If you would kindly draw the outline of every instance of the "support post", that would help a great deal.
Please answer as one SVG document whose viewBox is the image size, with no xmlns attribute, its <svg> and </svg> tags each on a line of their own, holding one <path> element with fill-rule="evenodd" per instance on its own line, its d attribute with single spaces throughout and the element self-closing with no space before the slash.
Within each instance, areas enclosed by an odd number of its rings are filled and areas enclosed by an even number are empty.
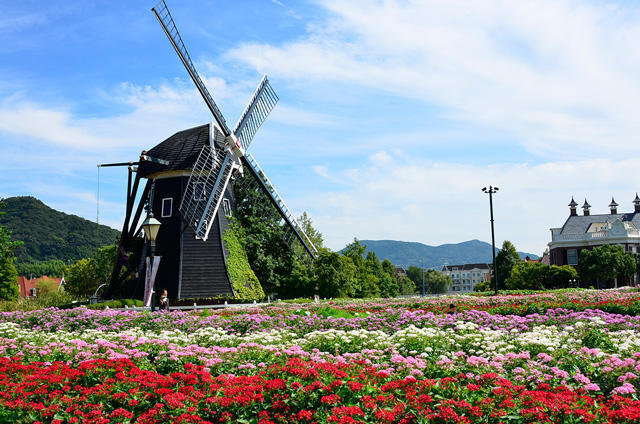
<svg viewBox="0 0 640 424">
<path fill-rule="evenodd" d="M 489 186 L 489 188 L 484 187 L 482 190 L 484 193 L 489 194 L 490 206 L 490 219 L 491 227 L 492 247 L 493 269 L 494 279 L 494 283 L 495 295 L 498 295 L 498 272 L 496 264 L 495 251 L 494 221 L 493 212 L 492 195 L 500 189 L 497 187 Z"/>
</svg>

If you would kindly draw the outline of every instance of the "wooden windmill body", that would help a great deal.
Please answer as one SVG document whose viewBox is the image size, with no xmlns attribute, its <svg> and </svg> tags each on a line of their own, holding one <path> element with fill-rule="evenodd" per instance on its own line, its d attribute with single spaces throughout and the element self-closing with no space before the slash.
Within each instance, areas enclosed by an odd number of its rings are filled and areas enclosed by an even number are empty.
<svg viewBox="0 0 640 424">
<path fill-rule="evenodd" d="M 121 270 L 126 264 L 125 256 L 133 241 L 140 233 L 138 222 L 145 204 L 149 214 L 162 223 L 155 244 L 155 255 L 162 257 L 157 274 L 155 287 L 167 290 L 170 298 L 198 298 L 234 294 L 226 262 L 229 253 L 223 239 L 235 207 L 232 185 L 235 178 L 247 172 L 282 217 L 285 238 L 290 242 L 299 242 L 305 255 L 313 260 L 317 251 L 253 156 L 246 152 L 255 134 L 279 99 L 264 76 L 233 130 L 229 129 L 223 116 L 195 69 L 164 0 L 152 9 L 174 48 L 214 117 L 210 123 L 178 132 L 148 151 L 143 151 L 140 162 L 130 163 L 126 214 L 115 267 L 107 293 L 111 293 L 123 278 Z M 134 214 L 134 207 L 137 189 L 142 178 L 148 180 Z M 136 179 L 132 185 L 133 172 Z"/>
</svg>

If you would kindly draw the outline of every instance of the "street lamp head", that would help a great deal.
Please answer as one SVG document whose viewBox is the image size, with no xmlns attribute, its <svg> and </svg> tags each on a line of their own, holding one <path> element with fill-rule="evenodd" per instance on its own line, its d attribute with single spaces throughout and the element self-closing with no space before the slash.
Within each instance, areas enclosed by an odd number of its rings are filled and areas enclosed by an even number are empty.
<svg viewBox="0 0 640 424">
<path fill-rule="evenodd" d="M 150 211 L 142 225 L 146 237 L 151 243 L 155 242 L 161 223 L 153 217 L 153 213 Z"/>
<path fill-rule="evenodd" d="M 497 191 L 500 189 L 498 187 L 494 187 L 494 191 L 498 192 Z"/>
<path fill-rule="evenodd" d="M 484 188 L 483 186 L 482 191 L 486 193 L 487 192 L 487 188 L 485 186 Z"/>
</svg>

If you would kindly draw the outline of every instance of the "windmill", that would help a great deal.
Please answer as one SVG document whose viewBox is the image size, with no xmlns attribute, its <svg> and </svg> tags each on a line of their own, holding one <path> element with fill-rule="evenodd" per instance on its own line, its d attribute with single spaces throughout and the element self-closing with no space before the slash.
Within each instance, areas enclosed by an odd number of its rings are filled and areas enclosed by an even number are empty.
<svg viewBox="0 0 640 424">
<path fill-rule="evenodd" d="M 284 229 L 283 237 L 292 248 L 296 240 L 303 249 L 298 249 L 307 259 L 314 260 L 317 250 L 253 156 L 247 151 L 256 133 L 277 102 L 278 98 L 267 77 L 263 77 L 233 130 L 229 128 L 223 115 L 197 72 L 165 2 L 161 0 L 152 10 L 213 116 L 211 123 L 178 132 L 148 151 L 143 151 L 139 161 L 109 165 L 129 165 L 129 173 L 125 219 L 115 267 L 107 293 L 111 293 L 121 278 L 121 269 L 126 261 L 126 255 L 140 230 L 138 223 L 144 204 L 162 224 L 156 243 L 156 251 L 163 257 L 158 274 L 157 287 L 166 288 L 171 298 L 200 297 L 234 294 L 226 264 L 227 251 L 222 237 L 235 207 L 232 186 L 235 179 L 246 172 L 278 211 Z M 137 189 L 141 178 L 148 179 L 134 215 L 133 213 Z M 132 173 L 136 175 L 132 186 Z"/>
</svg>

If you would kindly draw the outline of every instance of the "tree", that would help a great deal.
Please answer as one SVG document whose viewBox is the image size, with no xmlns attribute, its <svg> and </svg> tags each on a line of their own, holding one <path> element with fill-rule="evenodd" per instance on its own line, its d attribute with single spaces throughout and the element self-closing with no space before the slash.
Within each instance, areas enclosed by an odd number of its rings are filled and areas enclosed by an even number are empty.
<svg viewBox="0 0 640 424">
<path fill-rule="evenodd" d="M 637 268 L 635 258 L 633 253 L 628 252 L 624 252 L 617 265 L 618 265 L 617 269 L 620 277 L 625 284 L 630 283 L 631 279 Z M 616 287 L 617 285 L 617 279 L 616 281 Z"/>
<path fill-rule="evenodd" d="M 482 292 L 489 291 L 492 289 L 489 281 L 484 281 L 479 283 L 474 286 L 474 291 L 477 292 Z"/>
<path fill-rule="evenodd" d="M 366 250 L 366 246 L 361 244 L 357 238 L 354 238 L 354 241 L 348 245 L 343 249 L 342 254 L 350 258 L 353 262 L 355 266 L 359 268 L 364 267 L 364 257 Z"/>
<path fill-rule="evenodd" d="M 8 258 L 0 258 L 0 300 L 16 300 L 20 294 L 19 288 L 17 283 L 18 277 L 15 267 L 13 263 L 13 258 Z"/>
<path fill-rule="evenodd" d="M 355 281 L 356 268 L 352 261 L 349 257 L 330 251 L 322 248 L 314 264 L 315 279 L 319 288 L 319 295 L 326 298 L 341 297 L 355 297 L 356 293 L 356 279 Z"/>
<path fill-rule="evenodd" d="M 542 290 L 549 284 L 550 276 L 550 267 L 545 264 L 537 262 L 520 262 L 513 267 L 510 275 L 505 282 L 505 288 L 512 290 Z"/>
<path fill-rule="evenodd" d="M 254 177 L 248 173 L 236 181 L 233 186 L 236 203 L 236 211 L 234 219 L 237 225 L 233 225 L 234 231 L 239 231 L 238 237 L 246 253 L 250 265 L 263 288 L 266 293 L 276 293 L 280 296 L 286 298 L 300 296 L 307 296 L 313 294 L 316 283 L 312 273 L 299 258 L 304 254 L 303 247 L 294 241 L 293 250 L 284 240 L 284 236 L 289 230 L 287 224 L 281 222 L 280 214 L 260 187 L 252 183 Z M 322 234 L 313 227 L 311 220 L 304 212 L 299 221 L 302 228 L 316 247 L 320 249 L 323 243 Z"/>
<path fill-rule="evenodd" d="M 565 288 L 570 286 L 571 280 L 576 280 L 578 277 L 578 273 L 574 267 L 570 265 L 561 265 L 563 266 L 552 265 L 550 268 L 550 283 L 546 288 Z"/>
<path fill-rule="evenodd" d="M 101 247 L 97 250 L 93 258 L 95 265 L 97 282 L 100 284 L 104 284 L 109 282 L 115 263 L 117 250 L 118 246 L 114 244 L 115 245 L 110 245 Z"/>
<path fill-rule="evenodd" d="M 427 293 L 436 294 L 441 294 L 447 292 L 452 283 L 451 277 L 437 270 L 430 269 L 425 272 L 425 289 Z"/>
<path fill-rule="evenodd" d="M 412 295 L 416 293 L 416 288 L 417 290 L 416 284 L 409 278 L 405 275 L 403 275 L 399 277 L 398 282 L 399 290 L 399 294 L 406 295 Z"/>
<path fill-rule="evenodd" d="M 298 222 L 309 239 L 314 245 L 318 249 L 323 248 L 323 235 L 314 227 L 311 219 L 306 211 L 299 217 Z"/>
<path fill-rule="evenodd" d="M 37 292 L 37 296 L 40 297 L 44 295 L 49 295 L 54 293 L 58 291 L 58 282 L 52 279 L 48 278 L 44 278 L 36 284 Z"/>
<path fill-rule="evenodd" d="M 503 242 L 502 249 L 497 253 L 495 261 L 497 269 L 494 272 L 494 278 L 497 278 L 499 289 L 504 289 L 506 286 L 506 280 L 510 277 L 513 267 L 517 264 L 521 262 L 521 260 L 514 245 L 510 241 L 506 240 Z M 494 280 L 491 284 L 495 284 Z"/>
<path fill-rule="evenodd" d="M 422 293 L 422 288 L 423 276 L 426 271 L 422 268 L 415 266 L 409 266 L 406 272 L 407 277 L 414 283 L 417 288 L 418 292 Z"/>
<path fill-rule="evenodd" d="M 4 226 L 0 225 L 0 299 L 9 300 L 15 300 L 20 296 L 18 284 L 18 275 L 14 265 L 15 259 L 15 249 L 24 244 L 19 241 L 11 241 L 11 231 Z M 0 211 L 1 211 L 5 206 L 0 198 Z M 4 213 L 0 212 L 1 217 Z"/>
<path fill-rule="evenodd" d="M 400 287 L 399 280 L 396 275 L 394 266 L 388 259 L 384 259 L 381 264 L 382 272 L 379 283 L 380 290 L 383 297 L 396 297 L 400 292 Z"/>
<path fill-rule="evenodd" d="M 626 253 L 623 247 L 618 245 L 604 245 L 596 247 L 591 250 L 585 249 L 580 252 L 579 263 L 580 276 L 583 281 L 596 281 L 596 287 L 599 288 L 603 282 L 614 280 L 614 284 L 617 288 L 618 278 L 627 279 L 635 272 L 636 266 L 635 259 L 632 254 Z"/>
<path fill-rule="evenodd" d="M 92 259 L 85 258 L 78 261 L 67 268 L 66 289 L 71 295 L 78 297 L 87 297 L 93 294 L 98 287 L 95 263 Z"/>
<path fill-rule="evenodd" d="M 65 270 L 66 266 L 63 260 L 47 260 L 45 261 L 17 262 L 15 266 L 19 276 L 32 277 L 46 276 L 55 277 L 61 277 Z"/>
</svg>

